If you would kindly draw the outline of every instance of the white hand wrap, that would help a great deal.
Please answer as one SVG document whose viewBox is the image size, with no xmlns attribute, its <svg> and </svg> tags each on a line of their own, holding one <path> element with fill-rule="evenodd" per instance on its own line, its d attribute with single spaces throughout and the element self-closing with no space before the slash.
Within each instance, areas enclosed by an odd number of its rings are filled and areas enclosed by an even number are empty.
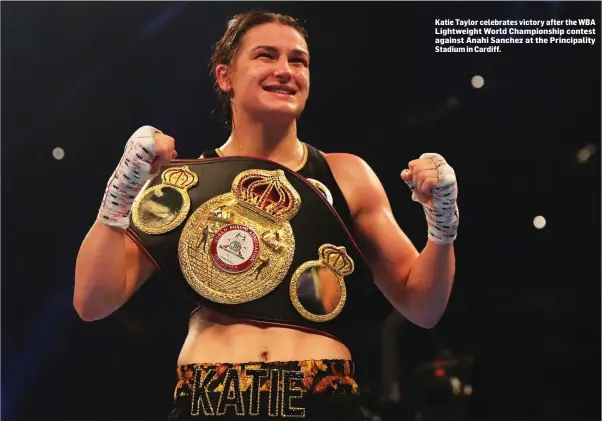
<svg viewBox="0 0 602 421">
<path fill-rule="evenodd" d="M 151 165 L 156 155 L 155 140 L 154 135 L 158 130 L 150 126 L 143 126 L 132 135 L 125 146 L 125 150 L 120 162 L 108 182 L 98 215 L 98 219 L 103 223 L 110 226 L 125 229 L 129 228 L 129 216 L 133 202 L 145 184 L 151 177 Z"/>
<path fill-rule="evenodd" d="M 441 155 L 434 153 L 426 153 L 420 156 L 420 159 L 432 159 L 438 170 L 438 174 L 439 183 L 433 188 L 432 195 L 432 207 L 423 204 L 428 226 L 428 239 L 438 244 L 448 244 L 455 241 L 459 224 L 459 210 L 457 204 L 458 187 L 454 169 L 449 165 Z M 419 202 L 414 191 L 412 195 L 412 200 Z M 411 183 L 407 183 L 412 187 Z"/>
</svg>

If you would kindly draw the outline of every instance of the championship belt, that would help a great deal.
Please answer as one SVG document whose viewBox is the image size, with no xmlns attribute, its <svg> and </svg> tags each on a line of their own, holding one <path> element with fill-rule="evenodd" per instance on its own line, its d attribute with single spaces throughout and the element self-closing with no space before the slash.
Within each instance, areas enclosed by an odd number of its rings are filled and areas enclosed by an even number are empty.
<svg viewBox="0 0 602 421">
<path fill-rule="evenodd" d="M 163 167 L 160 175 L 151 180 L 134 202 L 129 232 L 168 278 L 176 282 L 195 303 L 213 308 L 231 316 L 316 329 L 335 335 L 344 321 L 350 317 L 364 318 L 365 304 L 373 297 L 383 303 L 381 295 L 372 282 L 372 276 L 362 256 L 346 228 L 327 198 L 314 184 L 297 173 L 270 161 L 250 158 L 231 157 L 188 161 L 175 161 Z"/>
</svg>

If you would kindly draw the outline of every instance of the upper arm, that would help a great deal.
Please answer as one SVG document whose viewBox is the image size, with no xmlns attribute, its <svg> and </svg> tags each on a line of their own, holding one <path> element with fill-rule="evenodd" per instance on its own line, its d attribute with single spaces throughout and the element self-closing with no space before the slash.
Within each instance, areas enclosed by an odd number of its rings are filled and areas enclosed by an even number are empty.
<svg viewBox="0 0 602 421">
<path fill-rule="evenodd" d="M 125 235 L 125 246 L 126 260 L 125 264 L 126 268 L 126 286 L 125 295 L 129 298 L 145 283 L 156 270 L 156 266 L 143 250 L 141 246 L 136 243 L 129 235 Z"/>
<path fill-rule="evenodd" d="M 368 164 L 358 157 L 347 154 L 330 154 L 328 159 L 335 178 L 341 189 L 349 206 L 353 220 L 353 230 L 354 236 L 367 260 L 377 285 L 390 300 L 398 301 L 400 289 L 400 283 L 405 284 L 412 265 L 418 255 L 418 251 L 396 222 L 386 193 L 380 181 Z"/>
</svg>

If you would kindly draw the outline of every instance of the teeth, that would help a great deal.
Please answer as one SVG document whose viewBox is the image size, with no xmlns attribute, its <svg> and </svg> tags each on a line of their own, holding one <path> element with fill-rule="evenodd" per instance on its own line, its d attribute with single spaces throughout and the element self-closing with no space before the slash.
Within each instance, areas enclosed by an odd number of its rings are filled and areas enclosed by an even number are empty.
<svg viewBox="0 0 602 421">
<path fill-rule="evenodd" d="M 293 93 L 287 90 L 281 89 L 269 88 L 265 88 L 269 91 L 285 94 L 291 94 Z"/>
</svg>

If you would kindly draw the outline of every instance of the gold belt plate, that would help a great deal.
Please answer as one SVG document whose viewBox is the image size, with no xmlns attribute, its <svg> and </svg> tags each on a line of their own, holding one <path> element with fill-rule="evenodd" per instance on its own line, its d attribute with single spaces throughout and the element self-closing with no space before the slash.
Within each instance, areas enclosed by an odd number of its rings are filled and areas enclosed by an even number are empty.
<svg viewBox="0 0 602 421">
<path fill-rule="evenodd" d="M 295 249 L 295 238 L 289 221 L 300 208 L 301 198 L 286 178 L 283 171 L 247 170 L 238 175 L 233 182 L 231 192 L 213 198 L 202 204 L 190 217 L 184 227 L 180 237 L 178 251 L 181 270 L 189 285 L 200 295 L 214 302 L 225 304 L 238 304 L 253 301 L 270 293 L 281 283 L 291 266 Z"/>
</svg>

